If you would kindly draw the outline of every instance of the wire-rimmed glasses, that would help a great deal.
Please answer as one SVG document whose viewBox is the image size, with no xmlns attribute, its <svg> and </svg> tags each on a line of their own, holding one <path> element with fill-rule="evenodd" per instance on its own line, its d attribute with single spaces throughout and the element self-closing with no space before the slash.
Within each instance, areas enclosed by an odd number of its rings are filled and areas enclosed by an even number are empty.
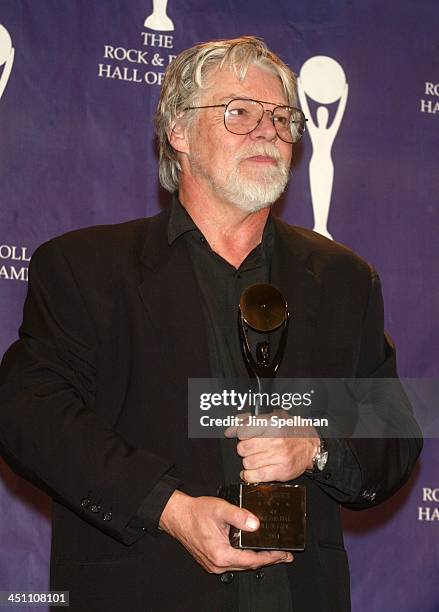
<svg viewBox="0 0 439 612">
<path fill-rule="evenodd" d="M 264 108 L 263 104 L 274 104 L 269 102 L 245 98 L 234 98 L 227 103 L 201 106 L 187 107 L 183 111 L 207 108 L 224 108 L 224 126 L 230 132 L 237 135 L 245 135 L 250 133 L 258 127 L 262 120 L 265 113 L 269 113 L 274 127 L 279 138 L 285 142 L 290 143 L 297 143 L 301 138 L 305 130 L 307 120 L 301 110 L 294 107 L 283 105 L 276 106 L 271 110 Z"/>
</svg>

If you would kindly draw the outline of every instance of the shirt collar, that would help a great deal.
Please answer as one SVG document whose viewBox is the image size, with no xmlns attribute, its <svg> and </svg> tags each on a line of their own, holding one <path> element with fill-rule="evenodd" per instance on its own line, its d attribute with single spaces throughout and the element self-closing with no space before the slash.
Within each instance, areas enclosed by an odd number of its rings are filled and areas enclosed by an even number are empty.
<svg viewBox="0 0 439 612">
<path fill-rule="evenodd" d="M 193 231 L 197 232 L 201 235 L 203 235 L 187 211 L 180 202 L 176 194 L 174 194 L 172 200 L 167 232 L 168 244 L 170 245 L 183 235 Z M 261 245 L 266 256 L 270 261 L 274 242 L 275 230 L 275 226 L 271 212 L 270 213 L 265 224 Z"/>
<path fill-rule="evenodd" d="M 186 210 L 179 201 L 178 197 L 174 194 L 172 201 L 170 214 L 167 231 L 168 244 L 171 245 L 181 236 L 186 233 L 192 231 L 199 231 L 199 230 Z"/>
</svg>

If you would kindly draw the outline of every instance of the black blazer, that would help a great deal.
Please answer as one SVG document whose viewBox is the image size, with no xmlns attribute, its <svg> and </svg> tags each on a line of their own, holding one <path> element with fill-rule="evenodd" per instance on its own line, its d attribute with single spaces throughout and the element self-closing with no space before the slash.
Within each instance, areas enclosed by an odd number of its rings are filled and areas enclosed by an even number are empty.
<svg viewBox="0 0 439 612">
<path fill-rule="evenodd" d="M 198 287 L 184 241 L 167 242 L 168 210 L 153 218 L 80 230 L 49 241 L 36 251 L 30 265 L 29 287 L 19 339 L 7 352 L 1 369 L 0 420 L 0 447 L 6 460 L 19 472 L 53 496 L 51 588 L 70 590 L 70 609 L 83 612 L 237 610 L 237 585 L 205 572 L 177 541 L 152 527 L 145 533 L 127 525 L 149 492 L 166 473 L 182 479 L 182 489 L 192 495 L 214 495 L 223 475 L 218 441 L 187 438 L 187 378 L 211 376 Z M 351 251 L 314 233 L 276 220 L 276 236 L 272 265 L 272 282 L 283 291 L 293 316 L 285 355 L 278 376 L 362 377 L 395 375 L 394 353 L 384 338 L 382 301 L 379 282 L 374 270 Z M 331 493 L 331 479 L 337 479 L 336 457 L 330 458 L 324 477 L 297 479 L 308 486 L 307 552 L 297 554 L 288 569 L 295 611 L 342 612 L 349 609 L 349 577 L 340 524 L 339 504 Z M 421 447 L 419 440 L 355 440 L 348 441 L 361 467 L 362 488 L 343 500 L 346 506 L 364 509 L 385 499 L 407 480 Z M 407 412 L 407 422 L 416 434 L 418 427 Z"/>
</svg>

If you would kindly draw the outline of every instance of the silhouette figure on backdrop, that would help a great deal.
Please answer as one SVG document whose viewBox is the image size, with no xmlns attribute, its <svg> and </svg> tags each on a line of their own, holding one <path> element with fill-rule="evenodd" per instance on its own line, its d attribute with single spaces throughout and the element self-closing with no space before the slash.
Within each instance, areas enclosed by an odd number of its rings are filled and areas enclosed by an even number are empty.
<svg viewBox="0 0 439 612">
<path fill-rule="evenodd" d="M 331 149 L 342 120 L 348 96 L 348 87 L 343 69 L 336 61 L 331 58 L 323 56 L 315 56 L 306 61 L 301 70 L 298 82 L 298 92 L 302 108 L 308 119 L 307 125 L 313 148 L 313 152 L 309 167 L 310 186 L 314 218 L 314 230 L 327 237 L 333 239 L 327 228 L 334 174 L 334 166 L 331 154 Z M 308 105 L 307 95 L 318 103 L 327 104 L 340 100 L 333 122 L 328 127 L 329 112 L 326 106 L 318 106 L 316 113 L 316 123 L 313 122 L 313 118 Z"/>
<path fill-rule="evenodd" d="M 4 69 L 0 77 L 0 100 L 6 87 L 11 72 L 14 59 L 14 49 L 12 46 L 12 42 L 9 33 L 4 26 L 0 23 L 0 67 L 4 65 Z"/>
<path fill-rule="evenodd" d="M 153 0 L 153 13 L 145 19 L 144 23 L 144 27 L 155 30 L 162 31 L 174 31 L 174 25 L 172 21 L 168 16 L 166 12 L 167 6 L 167 0 Z"/>
</svg>

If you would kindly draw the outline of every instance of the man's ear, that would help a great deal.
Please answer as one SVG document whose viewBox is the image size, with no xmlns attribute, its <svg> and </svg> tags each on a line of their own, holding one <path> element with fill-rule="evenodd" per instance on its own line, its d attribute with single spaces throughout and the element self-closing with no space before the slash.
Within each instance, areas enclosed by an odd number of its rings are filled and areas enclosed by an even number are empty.
<svg viewBox="0 0 439 612">
<path fill-rule="evenodd" d="M 187 124 L 183 117 L 178 117 L 174 122 L 171 128 L 168 133 L 168 139 L 170 143 L 174 150 L 181 153 L 188 153 Z"/>
</svg>

